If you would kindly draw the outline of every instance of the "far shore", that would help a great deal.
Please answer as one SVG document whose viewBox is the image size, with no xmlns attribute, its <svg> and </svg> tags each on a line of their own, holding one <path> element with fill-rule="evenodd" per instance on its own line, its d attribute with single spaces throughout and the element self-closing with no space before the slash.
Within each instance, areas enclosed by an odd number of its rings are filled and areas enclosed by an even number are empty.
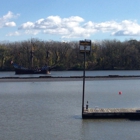
<svg viewBox="0 0 140 140">
<path fill-rule="evenodd" d="M 41 76 L 37 77 L 2 77 L 0 78 L 0 82 L 50 82 L 65 81 L 83 81 L 83 76 L 78 76 L 62 77 L 58 77 L 44 76 Z M 117 76 L 119 75 L 115 76 L 115 75 L 113 76 L 89 76 L 85 77 L 86 82 L 87 81 L 102 80 L 130 80 L 139 79 L 140 81 L 140 76 Z"/>
</svg>

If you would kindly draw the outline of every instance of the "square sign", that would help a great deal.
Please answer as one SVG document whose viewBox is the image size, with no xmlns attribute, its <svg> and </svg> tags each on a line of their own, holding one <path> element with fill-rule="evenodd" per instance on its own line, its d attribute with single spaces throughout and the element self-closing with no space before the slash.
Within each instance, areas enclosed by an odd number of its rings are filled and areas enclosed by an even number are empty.
<svg viewBox="0 0 140 140">
<path fill-rule="evenodd" d="M 80 53 L 90 53 L 91 51 L 91 40 L 85 40 L 83 41 L 79 41 L 79 47 Z"/>
</svg>

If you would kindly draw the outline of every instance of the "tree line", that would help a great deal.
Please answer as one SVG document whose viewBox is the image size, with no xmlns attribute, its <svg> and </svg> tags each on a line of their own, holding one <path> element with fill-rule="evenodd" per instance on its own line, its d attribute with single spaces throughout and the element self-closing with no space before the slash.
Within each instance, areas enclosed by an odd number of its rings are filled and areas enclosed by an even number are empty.
<svg viewBox="0 0 140 140">
<path fill-rule="evenodd" d="M 52 41 L 43 41 L 36 39 L 32 39 L 30 40 L 29 40 L 17 42 L 0 43 L 0 70 L 14 70 L 13 66 L 11 65 L 11 61 L 20 65 L 28 68 L 33 67 L 41 67 L 46 64 L 53 67 L 54 70 L 83 70 L 83 65 L 84 55 L 79 53 L 79 41 L 64 42 Z M 122 42 L 117 40 L 105 40 L 97 42 L 92 42 L 91 49 L 91 53 L 86 55 L 86 61 L 85 65 L 87 70 L 139 70 L 140 68 L 140 41 L 134 40 L 130 40 Z"/>
</svg>

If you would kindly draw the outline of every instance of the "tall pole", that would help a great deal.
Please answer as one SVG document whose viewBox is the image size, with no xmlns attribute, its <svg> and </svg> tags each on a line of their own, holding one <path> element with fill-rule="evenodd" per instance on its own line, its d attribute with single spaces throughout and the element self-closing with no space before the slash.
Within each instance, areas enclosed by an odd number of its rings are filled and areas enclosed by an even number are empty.
<svg viewBox="0 0 140 140">
<path fill-rule="evenodd" d="M 30 54 L 31 62 L 31 66 L 33 69 L 33 48 L 32 39 L 31 41 L 31 49 Z"/>
<path fill-rule="evenodd" d="M 82 119 L 84 116 L 84 103 L 85 89 L 85 65 L 86 57 L 86 53 L 90 53 L 91 49 L 91 40 L 87 40 L 83 41 L 81 39 L 79 48 L 81 53 L 85 52 L 84 53 L 84 64 L 83 77 L 83 88 L 82 101 Z"/>
<path fill-rule="evenodd" d="M 83 77 L 83 90 L 82 103 L 82 115 L 83 117 L 84 109 L 84 101 L 85 87 L 85 65 L 86 55 L 86 51 L 85 53 L 86 46 L 84 46 L 84 64 Z"/>
</svg>

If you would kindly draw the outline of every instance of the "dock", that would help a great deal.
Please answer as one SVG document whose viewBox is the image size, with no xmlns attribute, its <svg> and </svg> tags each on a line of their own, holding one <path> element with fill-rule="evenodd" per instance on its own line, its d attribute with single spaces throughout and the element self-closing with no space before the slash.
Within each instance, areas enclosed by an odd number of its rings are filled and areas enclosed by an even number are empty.
<svg viewBox="0 0 140 140">
<path fill-rule="evenodd" d="M 91 109 L 93 108 L 87 108 L 89 109 L 84 108 L 84 113 L 83 111 L 82 118 L 85 119 L 120 119 L 118 118 L 123 119 L 121 118 L 128 119 L 140 119 L 140 108 L 130 108 L 132 109 L 128 108 L 97 108 Z"/>
</svg>

